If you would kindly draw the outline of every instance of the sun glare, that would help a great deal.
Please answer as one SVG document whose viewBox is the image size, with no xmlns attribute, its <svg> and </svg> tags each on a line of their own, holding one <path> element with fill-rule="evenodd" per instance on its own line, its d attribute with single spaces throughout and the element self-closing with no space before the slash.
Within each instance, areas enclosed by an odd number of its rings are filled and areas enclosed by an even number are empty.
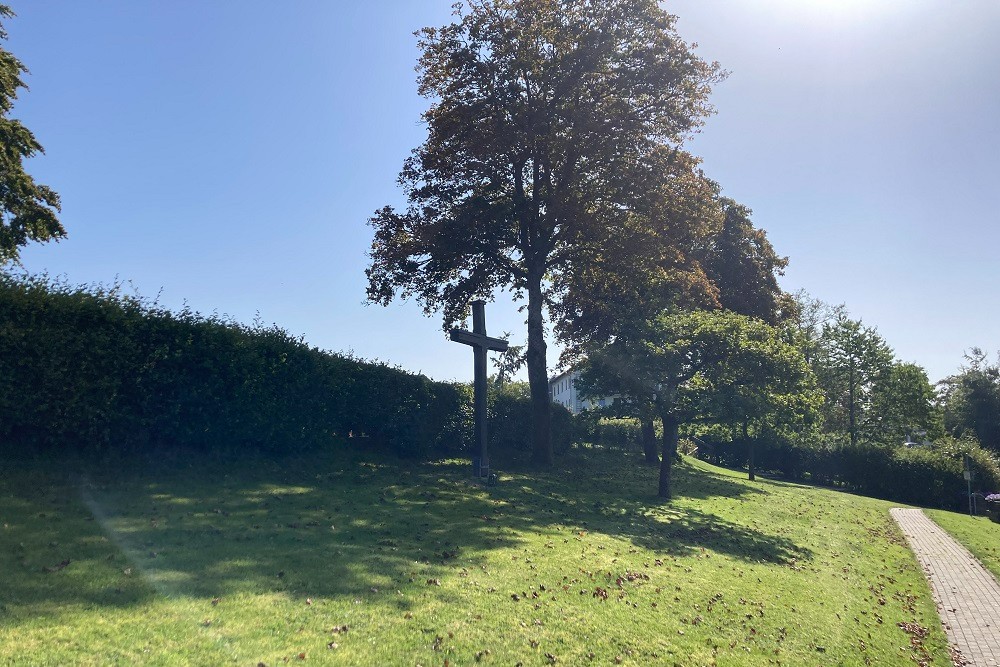
<svg viewBox="0 0 1000 667">
<path fill-rule="evenodd" d="M 859 21 L 865 21 L 885 17 L 904 10 L 908 4 L 891 0 L 772 0 L 769 4 L 775 9 L 793 15 L 810 22 L 826 21 L 840 24 Z"/>
</svg>

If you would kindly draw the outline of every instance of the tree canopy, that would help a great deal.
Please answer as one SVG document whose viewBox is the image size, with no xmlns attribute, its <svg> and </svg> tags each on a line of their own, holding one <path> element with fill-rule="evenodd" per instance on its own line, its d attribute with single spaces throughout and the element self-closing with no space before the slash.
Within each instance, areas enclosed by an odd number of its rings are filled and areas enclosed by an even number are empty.
<svg viewBox="0 0 1000 667">
<path fill-rule="evenodd" d="M 905 442 L 921 442 L 939 440 L 944 434 L 941 410 L 936 404 L 936 394 L 923 368 L 913 363 L 895 362 L 877 378 L 872 389 L 871 408 L 865 419 L 864 429 L 870 439 L 887 444 L 899 444 Z"/>
<path fill-rule="evenodd" d="M 820 341 L 820 354 L 816 359 L 817 374 L 826 396 L 826 419 L 828 428 L 832 427 L 848 434 L 852 445 L 856 444 L 862 431 L 862 426 L 869 415 L 874 388 L 883 373 L 887 372 L 894 360 L 892 350 L 876 329 L 866 326 L 859 320 L 853 320 L 840 312 L 834 320 L 823 325 Z"/>
<path fill-rule="evenodd" d="M 750 209 L 726 197 L 719 197 L 722 221 L 721 228 L 712 236 L 703 261 L 709 278 L 718 290 L 719 305 L 724 309 L 760 319 L 772 325 L 788 315 L 789 299 L 778 286 L 777 279 L 784 271 L 789 259 L 777 255 L 765 232 L 752 224 Z"/>
<path fill-rule="evenodd" d="M 591 353 L 578 386 L 586 395 L 617 395 L 643 412 L 652 411 L 662 422 L 663 432 L 659 496 L 670 497 L 671 463 L 676 454 L 680 426 L 696 421 L 754 423 L 758 429 L 769 420 L 791 419 L 793 412 L 801 415 L 814 410 L 819 400 L 812 375 L 800 352 L 782 339 L 780 331 L 759 320 L 727 311 L 694 310 L 665 312 L 617 338 L 610 344 Z"/>
<path fill-rule="evenodd" d="M 955 436 L 973 434 L 986 447 L 1000 454 L 1000 362 L 989 363 L 986 352 L 974 346 L 965 356 L 965 362 L 958 373 L 941 381 L 941 402 L 944 412 L 945 427 Z"/>
<path fill-rule="evenodd" d="M 61 209 L 58 194 L 45 185 L 37 184 L 24 168 L 23 161 L 43 151 L 31 131 L 19 121 L 9 117 L 20 89 L 27 88 L 22 78 L 28 69 L 11 53 L 0 46 L 0 264 L 19 260 L 19 249 L 31 241 L 57 240 L 66 234 L 56 214 Z M 7 5 L 0 5 L 0 18 L 11 18 L 15 15 Z M 0 23 L 0 39 L 7 39 L 7 32 Z"/>
<path fill-rule="evenodd" d="M 470 300 L 504 289 L 527 301 L 527 365 L 534 413 L 533 432 L 535 461 L 552 462 L 544 321 L 548 311 L 557 331 L 570 323 L 592 286 L 617 285 L 625 295 L 638 294 L 644 284 L 670 285 L 675 291 L 711 292 L 703 270 L 688 249 L 705 220 L 704 207 L 712 199 L 712 185 L 699 173 L 697 160 L 680 148 L 711 110 L 708 100 L 711 84 L 723 76 L 717 64 L 700 60 L 674 30 L 675 19 L 652 0 L 468 0 L 458 5 L 451 25 L 419 31 L 418 91 L 432 102 L 424 115 L 428 138 L 405 163 L 399 179 L 409 201 L 405 210 L 383 207 L 369 220 L 375 231 L 367 272 L 369 300 L 386 305 L 398 295 L 417 298 L 427 313 L 442 311 L 445 326 L 464 318 Z"/>
</svg>

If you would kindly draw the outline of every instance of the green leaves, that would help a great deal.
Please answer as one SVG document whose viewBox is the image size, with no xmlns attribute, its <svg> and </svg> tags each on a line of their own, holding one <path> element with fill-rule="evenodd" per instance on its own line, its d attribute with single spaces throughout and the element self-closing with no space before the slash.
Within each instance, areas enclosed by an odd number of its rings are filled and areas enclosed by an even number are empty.
<svg viewBox="0 0 1000 667">
<path fill-rule="evenodd" d="M 892 349 L 874 328 L 865 326 L 860 320 L 853 320 L 841 313 L 831 321 L 823 324 L 816 364 L 817 376 L 826 395 L 825 415 L 828 426 L 848 434 L 853 445 L 860 437 L 863 423 L 870 412 L 872 392 L 877 381 L 883 373 L 887 372 L 893 361 Z"/>
<path fill-rule="evenodd" d="M 747 439 L 751 425 L 757 433 L 765 428 L 794 427 L 810 421 L 819 399 L 811 372 L 800 352 L 782 339 L 780 331 L 758 320 L 726 311 L 667 311 L 622 333 L 609 346 L 593 351 L 578 386 L 585 395 L 619 395 L 636 408 L 636 417 L 655 412 L 664 424 L 664 442 L 660 486 L 661 496 L 669 496 L 669 462 L 676 450 L 679 425 L 695 422 L 741 426 Z"/>
<path fill-rule="evenodd" d="M 681 149 L 684 139 L 712 110 L 708 100 L 711 85 L 723 77 L 719 65 L 701 60 L 674 30 L 674 18 L 652 0 L 469 0 L 458 5 L 452 24 L 419 31 L 418 90 L 431 101 L 423 116 L 428 136 L 406 161 L 398 179 L 409 200 L 405 212 L 383 207 L 368 222 L 375 229 L 367 274 L 369 300 L 385 305 L 397 296 L 415 298 L 428 313 L 442 311 L 445 328 L 464 317 L 469 300 L 506 289 L 520 299 L 527 295 L 527 365 L 534 401 L 532 429 L 536 461 L 551 464 L 543 313 L 547 309 L 559 337 L 574 341 L 592 336 L 605 322 L 607 296 L 626 307 L 637 307 L 651 284 L 683 300 L 713 303 L 711 290 L 692 251 L 708 222 L 714 188 L 698 169 L 698 160 Z"/>
<path fill-rule="evenodd" d="M 366 362 L 314 349 L 277 327 L 250 326 L 184 311 L 174 314 L 114 287 L 75 287 L 45 278 L 20 278 L 0 272 L 0 411 L 0 437 L 31 450 L 94 452 L 188 448 L 205 451 L 287 451 L 330 442 L 335 435 L 379 441 L 408 456 L 463 451 L 469 425 L 463 410 L 468 398 L 464 386 L 436 382 L 383 364 Z"/>
<path fill-rule="evenodd" d="M 20 248 L 30 242 L 56 240 L 65 236 L 65 231 L 55 214 L 60 210 L 60 197 L 48 186 L 37 184 L 24 170 L 23 161 L 43 151 L 33 134 L 16 119 L 7 118 L 20 89 L 26 87 L 20 76 L 27 71 L 21 62 L 9 52 L 0 47 L 0 265 L 17 260 Z M 0 17 L 11 17 L 14 13 L 5 5 L 0 5 Z M 6 39 L 7 32 L 0 25 L 0 39 Z"/>
</svg>

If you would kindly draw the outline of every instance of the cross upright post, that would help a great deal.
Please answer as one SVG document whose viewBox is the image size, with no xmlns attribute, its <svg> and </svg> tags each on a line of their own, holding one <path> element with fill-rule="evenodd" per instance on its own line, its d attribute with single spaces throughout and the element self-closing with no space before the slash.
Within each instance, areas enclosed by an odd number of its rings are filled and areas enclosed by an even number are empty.
<svg viewBox="0 0 1000 667">
<path fill-rule="evenodd" d="M 484 300 L 472 301 L 473 327 L 472 332 L 453 328 L 450 333 L 451 340 L 473 347 L 474 353 L 474 415 L 475 431 L 480 453 L 480 477 L 489 478 L 489 471 L 487 417 L 487 354 L 488 350 L 505 351 L 508 347 L 508 342 L 501 339 L 491 338 L 486 335 Z"/>
</svg>

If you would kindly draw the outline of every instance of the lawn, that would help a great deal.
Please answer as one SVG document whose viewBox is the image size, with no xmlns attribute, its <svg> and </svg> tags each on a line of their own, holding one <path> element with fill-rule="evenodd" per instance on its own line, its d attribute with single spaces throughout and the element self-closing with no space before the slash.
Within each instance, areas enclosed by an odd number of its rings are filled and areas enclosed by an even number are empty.
<svg viewBox="0 0 1000 667">
<path fill-rule="evenodd" d="M 988 518 L 980 516 L 972 517 L 968 515 L 940 510 L 925 510 L 929 517 L 955 538 L 983 563 L 996 577 L 1000 578 L 1000 524 L 992 522 Z"/>
<path fill-rule="evenodd" d="M 764 480 L 751 483 L 734 473 L 689 460 L 676 467 L 676 498 L 667 504 L 655 498 L 655 471 L 620 453 L 584 449 L 566 457 L 550 473 L 504 472 L 498 486 L 487 490 L 469 481 L 467 462 L 411 464 L 371 454 L 330 453 L 294 460 L 156 466 L 156 470 L 47 470 L 37 464 L 3 466 L 0 490 L 0 663 L 35 665 L 102 664 L 278 665 L 288 663 L 435 665 L 657 664 L 672 665 L 949 665 L 948 648 L 927 586 L 884 502 L 821 489 Z"/>
</svg>

